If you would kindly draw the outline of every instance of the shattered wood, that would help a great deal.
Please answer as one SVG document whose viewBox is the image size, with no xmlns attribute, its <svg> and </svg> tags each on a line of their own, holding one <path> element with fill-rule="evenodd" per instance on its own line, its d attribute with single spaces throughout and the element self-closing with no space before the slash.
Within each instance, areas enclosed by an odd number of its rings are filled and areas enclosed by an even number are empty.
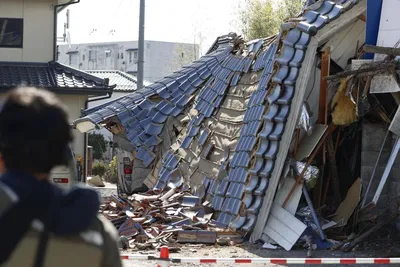
<svg viewBox="0 0 400 267">
<path fill-rule="evenodd" d="M 186 191 L 182 191 L 178 188 L 174 188 L 160 192 L 149 191 L 142 194 L 135 194 L 129 197 L 124 197 L 112 196 L 104 199 L 100 207 L 100 212 L 115 225 L 121 237 L 121 247 L 127 247 L 127 242 L 122 242 L 122 240 L 128 240 L 129 247 L 139 250 L 156 249 L 163 245 L 170 244 L 179 246 L 179 243 L 216 244 L 218 239 L 224 239 L 229 244 L 238 244 L 243 242 L 241 235 L 226 229 L 217 228 L 212 219 L 213 213 L 212 209 L 208 207 L 209 203 L 204 201 L 200 197 L 192 195 Z"/>
<path fill-rule="evenodd" d="M 367 64 L 362 65 L 359 69 L 346 71 L 341 72 L 334 75 L 329 76 L 325 76 L 325 80 L 329 81 L 330 80 L 335 80 L 352 76 L 356 75 L 357 76 L 372 76 L 380 74 L 389 73 L 395 73 L 396 67 L 398 63 L 392 61 L 388 62 L 384 62 L 380 61 L 382 62 L 375 62 Z"/>
</svg>

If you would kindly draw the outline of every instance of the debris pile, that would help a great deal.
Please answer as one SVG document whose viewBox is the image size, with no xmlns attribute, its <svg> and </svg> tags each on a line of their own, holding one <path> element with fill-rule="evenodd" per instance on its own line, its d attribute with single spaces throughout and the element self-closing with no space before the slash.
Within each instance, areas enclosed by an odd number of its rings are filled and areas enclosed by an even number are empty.
<svg viewBox="0 0 400 267">
<path fill-rule="evenodd" d="M 110 197 L 104 198 L 103 203 L 100 208 L 100 212 L 108 219 L 112 222 L 117 229 L 121 237 L 120 242 L 121 247 L 125 249 L 132 248 L 137 250 L 156 249 L 163 245 L 168 245 L 170 248 L 179 250 L 179 243 L 207 244 L 230 245 L 242 243 L 242 236 L 222 227 L 212 220 L 213 212 L 207 201 L 203 202 L 201 198 L 190 194 L 188 190 L 173 188 L 157 194 L 153 190 L 143 194 L 137 194 L 127 197 L 128 196 L 119 197 L 114 195 Z"/>
</svg>

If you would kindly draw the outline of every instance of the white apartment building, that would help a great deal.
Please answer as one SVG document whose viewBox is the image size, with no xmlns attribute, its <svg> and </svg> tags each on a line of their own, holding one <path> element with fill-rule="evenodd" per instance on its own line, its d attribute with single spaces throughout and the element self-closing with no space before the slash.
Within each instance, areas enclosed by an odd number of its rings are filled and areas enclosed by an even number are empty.
<svg viewBox="0 0 400 267">
<path fill-rule="evenodd" d="M 64 44 L 58 46 L 58 62 L 82 70 L 116 70 L 136 75 L 137 71 L 138 51 L 138 41 L 127 41 L 125 42 L 85 43 L 86 44 Z M 144 58 L 144 81 L 154 82 L 181 68 L 183 66 L 199 58 L 199 44 L 152 41 L 145 41 Z"/>
</svg>

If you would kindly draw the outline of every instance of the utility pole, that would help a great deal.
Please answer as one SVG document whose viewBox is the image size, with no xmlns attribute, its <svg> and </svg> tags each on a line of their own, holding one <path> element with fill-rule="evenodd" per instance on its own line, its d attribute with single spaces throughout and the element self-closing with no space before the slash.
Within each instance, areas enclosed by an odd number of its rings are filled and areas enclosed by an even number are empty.
<svg viewBox="0 0 400 267">
<path fill-rule="evenodd" d="M 145 12 L 145 0 L 140 0 L 140 4 L 139 25 L 139 31 L 138 58 L 138 62 L 137 83 L 137 88 L 139 89 L 143 87 L 143 81 L 144 73 L 143 75 L 144 69 L 144 42 Z"/>
</svg>

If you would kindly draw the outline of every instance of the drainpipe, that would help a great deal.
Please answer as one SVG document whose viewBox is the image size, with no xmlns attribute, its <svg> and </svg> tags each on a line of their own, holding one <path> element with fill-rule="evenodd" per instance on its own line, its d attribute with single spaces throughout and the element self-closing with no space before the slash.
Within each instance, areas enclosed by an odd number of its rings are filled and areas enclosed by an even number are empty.
<svg viewBox="0 0 400 267">
<path fill-rule="evenodd" d="M 83 159 L 84 157 L 83 175 L 83 183 L 86 183 L 87 165 L 87 133 L 84 133 L 84 152 Z M 84 106 L 85 110 L 88 109 L 88 103 L 91 102 L 108 99 L 111 98 L 112 94 L 112 92 L 111 92 L 106 96 L 95 98 L 87 99 Z"/>
<path fill-rule="evenodd" d="M 145 21 L 145 0 L 140 0 L 140 4 L 139 25 L 139 32 L 138 53 L 138 62 L 137 83 L 137 88 L 140 89 L 143 87 L 144 73 L 144 41 Z"/>
<path fill-rule="evenodd" d="M 58 8 L 64 8 L 70 5 L 76 4 L 80 3 L 80 0 L 74 0 L 76 1 L 71 1 L 67 3 L 63 4 L 54 5 L 54 17 L 53 24 L 54 22 L 53 33 L 53 61 L 56 61 L 57 55 L 57 20 Z"/>
</svg>

